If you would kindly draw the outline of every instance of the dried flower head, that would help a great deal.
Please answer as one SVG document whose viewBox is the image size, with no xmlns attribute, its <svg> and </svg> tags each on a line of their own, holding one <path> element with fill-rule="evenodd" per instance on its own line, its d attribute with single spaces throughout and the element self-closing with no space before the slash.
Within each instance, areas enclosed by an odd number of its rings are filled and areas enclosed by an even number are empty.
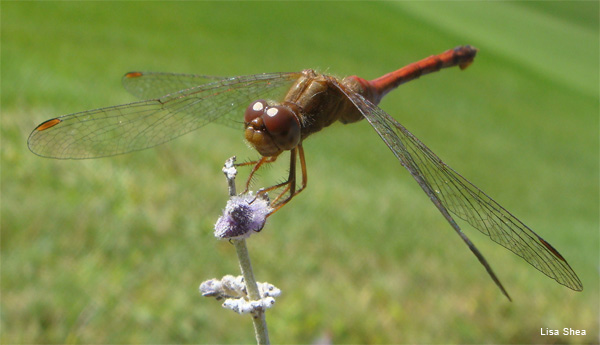
<svg viewBox="0 0 600 345">
<path fill-rule="evenodd" d="M 230 197 L 222 216 L 217 221 L 215 225 L 215 237 L 222 239 L 234 239 L 247 238 L 254 232 L 258 232 L 263 228 L 267 216 L 272 210 L 269 204 L 269 200 L 261 194 L 257 196 L 252 195 L 252 193 Z"/>
<path fill-rule="evenodd" d="M 212 297 L 218 300 L 225 299 L 223 307 L 233 310 L 238 313 L 242 314 L 255 312 L 259 310 L 265 310 L 272 307 L 275 303 L 275 298 L 280 296 L 281 290 L 271 284 L 266 282 L 262 283 L 258 282 L 257 285 L 260 297 L 260 300 L 249 300 L 245 282 L 243 276 L 239 276 L 235 277 L 230 275 L 226 275 L 221 280 L 213 279 L 203 282 L 200 286 L 199 290 L 204 297 Z"/>
</svg>

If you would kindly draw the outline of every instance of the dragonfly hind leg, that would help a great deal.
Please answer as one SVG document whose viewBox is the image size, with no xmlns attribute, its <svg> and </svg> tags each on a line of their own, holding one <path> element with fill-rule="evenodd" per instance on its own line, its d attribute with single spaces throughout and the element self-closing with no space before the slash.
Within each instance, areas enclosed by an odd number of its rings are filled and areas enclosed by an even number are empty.
<svg viewBox="0 0 600 345">
<path fill-rule="evenodd" d="M 268 217 L 280 209 L 290 201 L 295 196 L 305 189 L 307 182 L 306 163 L 303 148 L 300 143 L 297 147 L 290 150 L 290 163 L 288 179 L 286 181 L 267 188 L 260 190 L 257 195 L 266 193 L 280 188 L 284 188 L 275 199 L 271 203 L 271 207 L 274 209 L 266 216 Z M 299 156 L 302 177 L 301 186 L 296 190 L 296 161 Z"/>
<path fill-rule="evenodd" d="M 307 175 L 305 158 L 303 148 L 300 143 L 297 147 L 290 150 L 290 159 L 289 174 L 287 180 L 283 182 L 266 188 L 260 189 L 257 193 L 257 197 L 278 189 L 283 188 L 283 189 L 271 203 L 272 211 L 266 216 L 268 217 L 277 211 L 290 201 L 293 197 L 305 189 L 307 182 Z M 247 179 L 244 194 L 249 192 L 251 184 L 255 174 L 263 165 L 274 162 L 279 156 L 272 156 L 270 157 L 263 157 L 258 160 L 234 164 L 237 166 L 243 166 L 254 165 Z M 302 177 L 301 186 L 296 190 L 296 162 L 299 157 Z"/>
</svg>

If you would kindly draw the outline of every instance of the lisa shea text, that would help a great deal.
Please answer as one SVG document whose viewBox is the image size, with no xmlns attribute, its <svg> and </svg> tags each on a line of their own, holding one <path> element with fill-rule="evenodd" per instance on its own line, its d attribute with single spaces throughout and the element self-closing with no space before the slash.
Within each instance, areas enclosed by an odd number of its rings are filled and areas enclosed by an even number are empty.
<svg viewBox="0 0 600 345">
<path fill-rule="evenodd" d="M 563 328 L 561 333 L 558 329 L 541 328 L 541 335 L 586 335 L 586 330 L 580 330 L 569 328 Z"/>
</svg>

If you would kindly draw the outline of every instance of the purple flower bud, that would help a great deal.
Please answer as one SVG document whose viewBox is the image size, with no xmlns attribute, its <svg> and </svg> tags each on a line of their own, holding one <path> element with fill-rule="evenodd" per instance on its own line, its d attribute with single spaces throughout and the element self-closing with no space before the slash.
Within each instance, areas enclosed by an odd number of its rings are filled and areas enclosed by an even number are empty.
<svg viewBox="0 0 600 345">
<path fill-rule="evenodd" d="M 267 216 L 272 210 L 267 199 L 249 194 L 231 197 L 227 204 L 222 216 L 217 221 L 215 225 L 215 237 L 222 239 L 234 239 L 247 238 L 254 232 L 258 232 L 263 228 Z"/>
</svg>

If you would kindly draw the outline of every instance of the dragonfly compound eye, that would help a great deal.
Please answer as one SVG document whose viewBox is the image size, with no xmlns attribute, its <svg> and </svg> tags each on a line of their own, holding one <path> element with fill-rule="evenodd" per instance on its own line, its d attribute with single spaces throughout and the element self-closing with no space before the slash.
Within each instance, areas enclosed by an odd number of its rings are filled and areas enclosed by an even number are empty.
<svg viewBox="0 0 600 345">
<path fill-rule="evenodd" d="M 246 110 L 244 115 L 244 119 L 246 123 L 249 123 L 256 118 L 262 116 L 267 106 L 267 102 L 264 100 L 257 100 L 249 105 Z"/>
<path fill-rule="evenodd" d="M 267 130 L 272 137 L 278 147 L 284 150 L 290 150 L 298 145 L 300 138 L 300 124 L 297 115 L 288 107 L 282 105 L 278 105 L 267 108 L 263 117 L 264 124 Z"/>
</svg>

